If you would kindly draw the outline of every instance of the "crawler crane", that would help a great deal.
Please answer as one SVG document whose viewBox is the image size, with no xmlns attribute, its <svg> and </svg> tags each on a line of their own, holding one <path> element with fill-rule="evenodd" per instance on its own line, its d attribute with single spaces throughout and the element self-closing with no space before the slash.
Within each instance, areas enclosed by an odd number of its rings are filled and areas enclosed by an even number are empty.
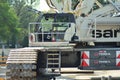
<svg viewBox="0 0 120 80">
<path fill-rule="evenodd" d="M 113 2 L 112 0 L 108 0 L 109 4 L 103 5 L 98 2 L 100 1 L 94 0 L 80 0 L 75 10 L 71 10 L 71 0 L 62 0 L 59 3 L 55 0 L 45 0 L 48 5 L 50 8 L 49 12 L 42 15 L 38 21 L 29 23 L 29 47 L 17 49 L 14 49 L 10 51 L 7 61 L 7 67 L 10 71 L 6 75 L 10 77 L 10 80 L 37 80 L 35 79 L 40 77 L 44 78 L 42 80 L 48 80 L 52 78 L 54 78 L 61 75 L 61 68 L 64 67 L 76 67 L 82 70 L 119 70 L 120 68 L 120 14 L 119 16 L 120 10 L 120 2 L 118 1 Z M 98 6 L 98 8 L 94 9 L 95 6 Z"/>
</svg>

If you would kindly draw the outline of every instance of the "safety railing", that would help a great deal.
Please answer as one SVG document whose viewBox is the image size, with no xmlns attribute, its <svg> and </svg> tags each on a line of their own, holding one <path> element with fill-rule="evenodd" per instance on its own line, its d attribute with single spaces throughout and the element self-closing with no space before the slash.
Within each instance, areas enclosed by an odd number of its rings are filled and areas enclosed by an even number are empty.
<svg viewBox="0 0 120 80">
<path fill-rule="evenodd" d="M 50 23 L 52 22 L 48 23 L 42 23 L 32 22 L 34 23 L 29 23 L 29 42 L 53 42 L 53 41 L 57 42 L 61 42 L 65 41 L 65 35 L 72 35 L 71 32 L 72 32 L 75 30 L 72 31 L 72 29 L 70 29 L 71 27 L 71 23 L 59 22 L 58 22 Z M 69 29 L 69 31 L 68 31 L 67 30 Z M 66 30 L 67 32 L 67 33 L 66 34 Z"/>
</svg>

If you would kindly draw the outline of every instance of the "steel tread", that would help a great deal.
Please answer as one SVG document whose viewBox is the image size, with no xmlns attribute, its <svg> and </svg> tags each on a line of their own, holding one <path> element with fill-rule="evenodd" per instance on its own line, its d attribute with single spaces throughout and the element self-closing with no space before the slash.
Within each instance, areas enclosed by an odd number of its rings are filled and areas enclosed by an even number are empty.
<svg viewBox="0 0 120 80">
<path fill-rule="evenodd" d="M 7 62 L 7 69 L 10 70 L 6 73 L 7 77 L 8 77 L 10 78 L 6 80 L 32 80 L 32 78 L 35 78 L 36 74 L 36 70 L 35 72 L 36 68 L 37 56 L 37 52 L 35 50 L 31 49 L 15 49 L 10 51 L 6 64 Z"/>
</svg>

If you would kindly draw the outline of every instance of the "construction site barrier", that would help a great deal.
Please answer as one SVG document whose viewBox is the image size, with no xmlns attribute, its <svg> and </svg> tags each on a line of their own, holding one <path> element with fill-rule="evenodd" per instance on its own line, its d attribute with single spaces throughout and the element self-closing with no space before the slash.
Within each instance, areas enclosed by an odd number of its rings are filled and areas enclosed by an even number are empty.
<svg viewBox="0 0 120 80">
<path fill-rule="evenodd" d="M 0 56 L 0 66 L 6 66 L 7 56 Z"/>
</svg>

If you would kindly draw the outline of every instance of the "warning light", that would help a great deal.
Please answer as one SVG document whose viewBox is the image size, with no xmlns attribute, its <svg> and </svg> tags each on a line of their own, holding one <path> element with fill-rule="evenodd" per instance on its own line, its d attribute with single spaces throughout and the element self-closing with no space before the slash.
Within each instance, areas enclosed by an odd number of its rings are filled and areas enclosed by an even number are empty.
<svg viewBox="0 0 120 80">
<path fill-rule="evenodd" d="M 54 35 L 52 38 L 52 42 L 55 42 L 56 41 Z"/>
<path fill-rule="evenodd" d="M 83 59 L 89 59 L 89 52 L 87 51 L 83 51 L 81 57 Z"/>
<path fill-rule="evenodd" d="M 35 40 L 35 35 L 34 34 L 30 34 L 29 38 L 29 42 L 34 42 Z"/>
<path fill-rule="evenodd" d="M 89 65 L 89 60 L 85 59 L 83 59 L 81 65 L 81 66 L 86 67 L 90 66 Z"/>
</svg>

